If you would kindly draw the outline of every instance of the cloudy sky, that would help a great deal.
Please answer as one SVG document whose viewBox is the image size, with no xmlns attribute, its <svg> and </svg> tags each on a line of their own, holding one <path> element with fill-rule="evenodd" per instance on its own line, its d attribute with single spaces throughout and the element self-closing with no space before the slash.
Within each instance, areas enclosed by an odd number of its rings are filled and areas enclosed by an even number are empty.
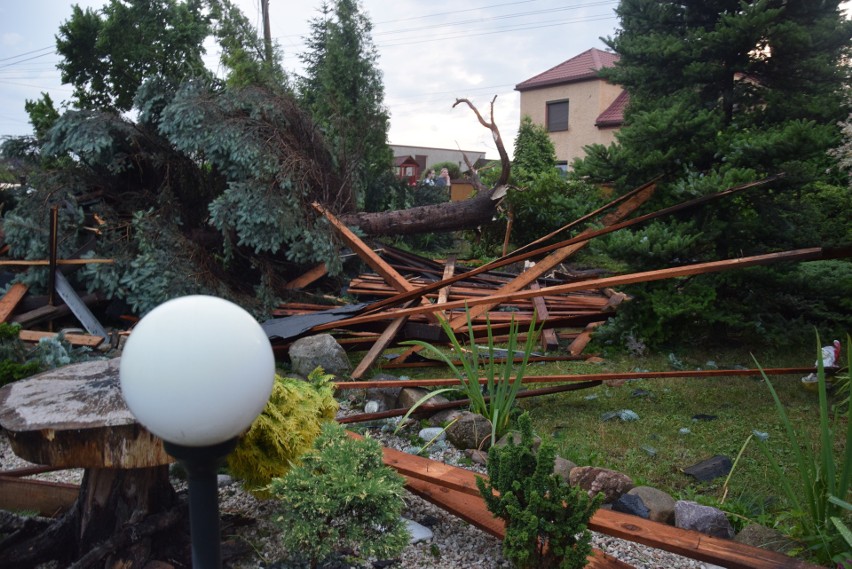
<svg viewBox="0 0 852 569">
<path fill-rule="evenodd" d="M 457 96 L 469 98 L 486 113 L 489 101 L 496 95 L 495 119 L 510 150 L 519 119 L 519 97 L 513 86 L 591 47 L 606 48 L 599 38 L 614 34 L 618 24 L 614 11 L 618 0 L 362 0 L 362 5 L 374 24 L 373 39 L 379 52 L 385 84 L 385 101 L 391 115 L 390 143 L 395 144 L 484 150 L 490 158 L 498 157 L 491 136 L 466 107 L 451 108 Z M 49 92 L 55 103 L 69 99 L 73 91 L 60 83 L 54 37 L 60 24 L 71 16 L 71 3 L 61 0 L 6 1 L 0 5 L 0 135 L 20 135 L 32 132 L 23 108 L 25 99 L 37 99 L 41 92 Z M 292 74 L 302 73 L 298 55 L 304 51 L 304 38 L 309 30 L 308 21 L 316 15 L 320 0 L 270 0 L 271 33 L 285 53 L 284 66 Z M 245 15 L 260 26 L 260 0 L 237 0 Z M 80 7 L 100 8 L 107 0 L 79 0 Z M 208 53 L 210 65 L 215 68 L 216 54 L 213 49 Z"/>
<path fill-rule="evenodd" d="M 613 34 L 618 22 L 613 12 L 617 0 L 466 0 L 362 0 L 362 5 L 374 24 L 373 39 L 379 52 L 385 84 L 385 101 L 391 115 L 390 142 L 394 144 L 485 150 L 489 157 L 498 157 L 491 136 L 466 107 L 451 108 L 456 97 L 467 97 L 485 111 L 489 102 L 496 94 L 495 119 L 510 147 L 519 122 L 519 99 L 514 85 L 592 47 L 605 48 L 599 37 Z M 61 0 L 29 0 L 25 2 L 3 2 L 0 6 L 0 135 L 20 135 L 32 132 L 23 108 L 25 100 L 38 98 L 41 92 L 49 92 L 55 103 L 69 99 L 73 92 L 68 85 L 61 85 L 54 46 L 59 25 L 70 17 L 72 4 Z M 304 38 L 309 30 L 308 21 L 316 15 L 320 0 L 270 0 L 271 34 L 284 50 L 284 66 L 290 73 L 302 73 L 298 55 L 304 51 Z M 237 0 L 245 15 L 260 26 L 260 0 Z M 106 0 L 79 0 L 78 6 L 100 8 Z M 210 51 L 211 65 L 215 65 L 215 52 Z"/>
</svg>

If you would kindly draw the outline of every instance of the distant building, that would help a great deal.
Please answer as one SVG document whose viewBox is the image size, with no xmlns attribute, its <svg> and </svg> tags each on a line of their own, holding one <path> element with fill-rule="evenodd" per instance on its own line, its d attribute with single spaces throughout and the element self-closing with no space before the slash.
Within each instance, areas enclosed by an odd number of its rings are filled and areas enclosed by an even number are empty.
<svg viewBox="0 0 852 569">
<path fill-rule="evenodd" d="M 412 186 L 416 185 L 421 175 L 422 169 L 414 157 L 408 155 L 404 156 L 394 156 L 394 162 L 395 174 L 398 179 L 407 181 L 408 185 Z"/>
<path fill-rule="evenodd" d="M 396 165 L 398 159 L 413 158 L 419 167 L 418 178 L 428 168 L 435 164 L 443 162 L 449 162 L 457 164 L 462 172 L 468 171 L 464 158 L 464 154 L 475 167 L 478 161 L 484 161 L 485 157 L 485 151 L 462 150 L 415 146 L 390 145 L 394 155 L 394 160 Z"/>
<path fill-rule="evenodd" d="M 623 123 L 623 113 L 628 101 L 628 95 L 620 86 L 609 83 L 599 76 L 600 70 L 614 65 L 620 57 L 616 54 L 592 48 L 560 64 L 516 85 L 515 89 L 520 92 L 520 116 L 529 115 L 534 123 L 544 126 L 548 132 L 556 150 L 557 166 L 565 171 L 574 159 L 585 156 L 584 146 L 594 144 L 610 145 L 615 139 L 615 134 Z"/>
</svg>

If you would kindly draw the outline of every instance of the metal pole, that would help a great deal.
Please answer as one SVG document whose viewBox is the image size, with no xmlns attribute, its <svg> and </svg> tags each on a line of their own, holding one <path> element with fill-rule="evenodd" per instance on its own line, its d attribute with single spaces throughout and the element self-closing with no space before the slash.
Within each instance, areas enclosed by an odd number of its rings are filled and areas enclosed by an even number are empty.
<svg viewBox="0 0 852 569">
<path fill-rule="evenodd" d="M 187 471 L 189 491 L 189 506 L 192 549 L 192 568 L 197 569 L 222 569 L 221 552 L 221 540 L 219 520 L 217 471 L 222 459 L 235 448 L 238 439 L 232 439 L 212 446 L 204 447 L 189 447 L 175 444 L 164 441 L 164 447 L 167 453 L 178 459 Z"/>
</svg>

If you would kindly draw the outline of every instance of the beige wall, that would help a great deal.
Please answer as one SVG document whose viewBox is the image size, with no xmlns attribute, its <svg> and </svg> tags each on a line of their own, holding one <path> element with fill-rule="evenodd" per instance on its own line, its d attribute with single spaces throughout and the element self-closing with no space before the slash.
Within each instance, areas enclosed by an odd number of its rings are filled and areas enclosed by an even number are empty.
<svg viewBox="0 0 852 569">
<path fill-rule="evenodd" d="M 529 115 L 535 124 L 546 125 L 546 105 L 547 101 L 569 100 L 569 130 L 549 133 L 555 147 L 557 159 L 571 163 L 575 158 L 585 156 L 583 146 L 596 143 L 607 145 L 613 142 L 617 128 L 599 128 L 595 126 L 595 120 L 619 95 L 621 88 L 598 79 L 548 87 L 521 92 L 520 99 L 520 116 Z"/>
</svg>

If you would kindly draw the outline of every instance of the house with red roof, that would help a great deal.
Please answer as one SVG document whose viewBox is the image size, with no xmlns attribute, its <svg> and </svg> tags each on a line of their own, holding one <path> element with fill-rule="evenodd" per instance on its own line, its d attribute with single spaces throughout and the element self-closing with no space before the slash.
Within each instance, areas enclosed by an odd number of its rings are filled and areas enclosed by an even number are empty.
<svg viewBox="0 0 852 569">
<path fill-rule="evenodd" d="M 515 89 L 520 92 L 520 116 L 529 115 L 534 123 L 544 126 L 554 144 L 559 167 L 565 171 L 575 158 L 585 156 L 584 146 L 597 143 L 607 145 L 615 141 L 615 134 L 623 123 L 623 113 L 628 101 L 628 95 L 620 86 L 609 83 L 599 76 L 600 70 L 614 65 L 620 56 L 613 53 L 592 48 L 516 85 Z"/>
</svg>

